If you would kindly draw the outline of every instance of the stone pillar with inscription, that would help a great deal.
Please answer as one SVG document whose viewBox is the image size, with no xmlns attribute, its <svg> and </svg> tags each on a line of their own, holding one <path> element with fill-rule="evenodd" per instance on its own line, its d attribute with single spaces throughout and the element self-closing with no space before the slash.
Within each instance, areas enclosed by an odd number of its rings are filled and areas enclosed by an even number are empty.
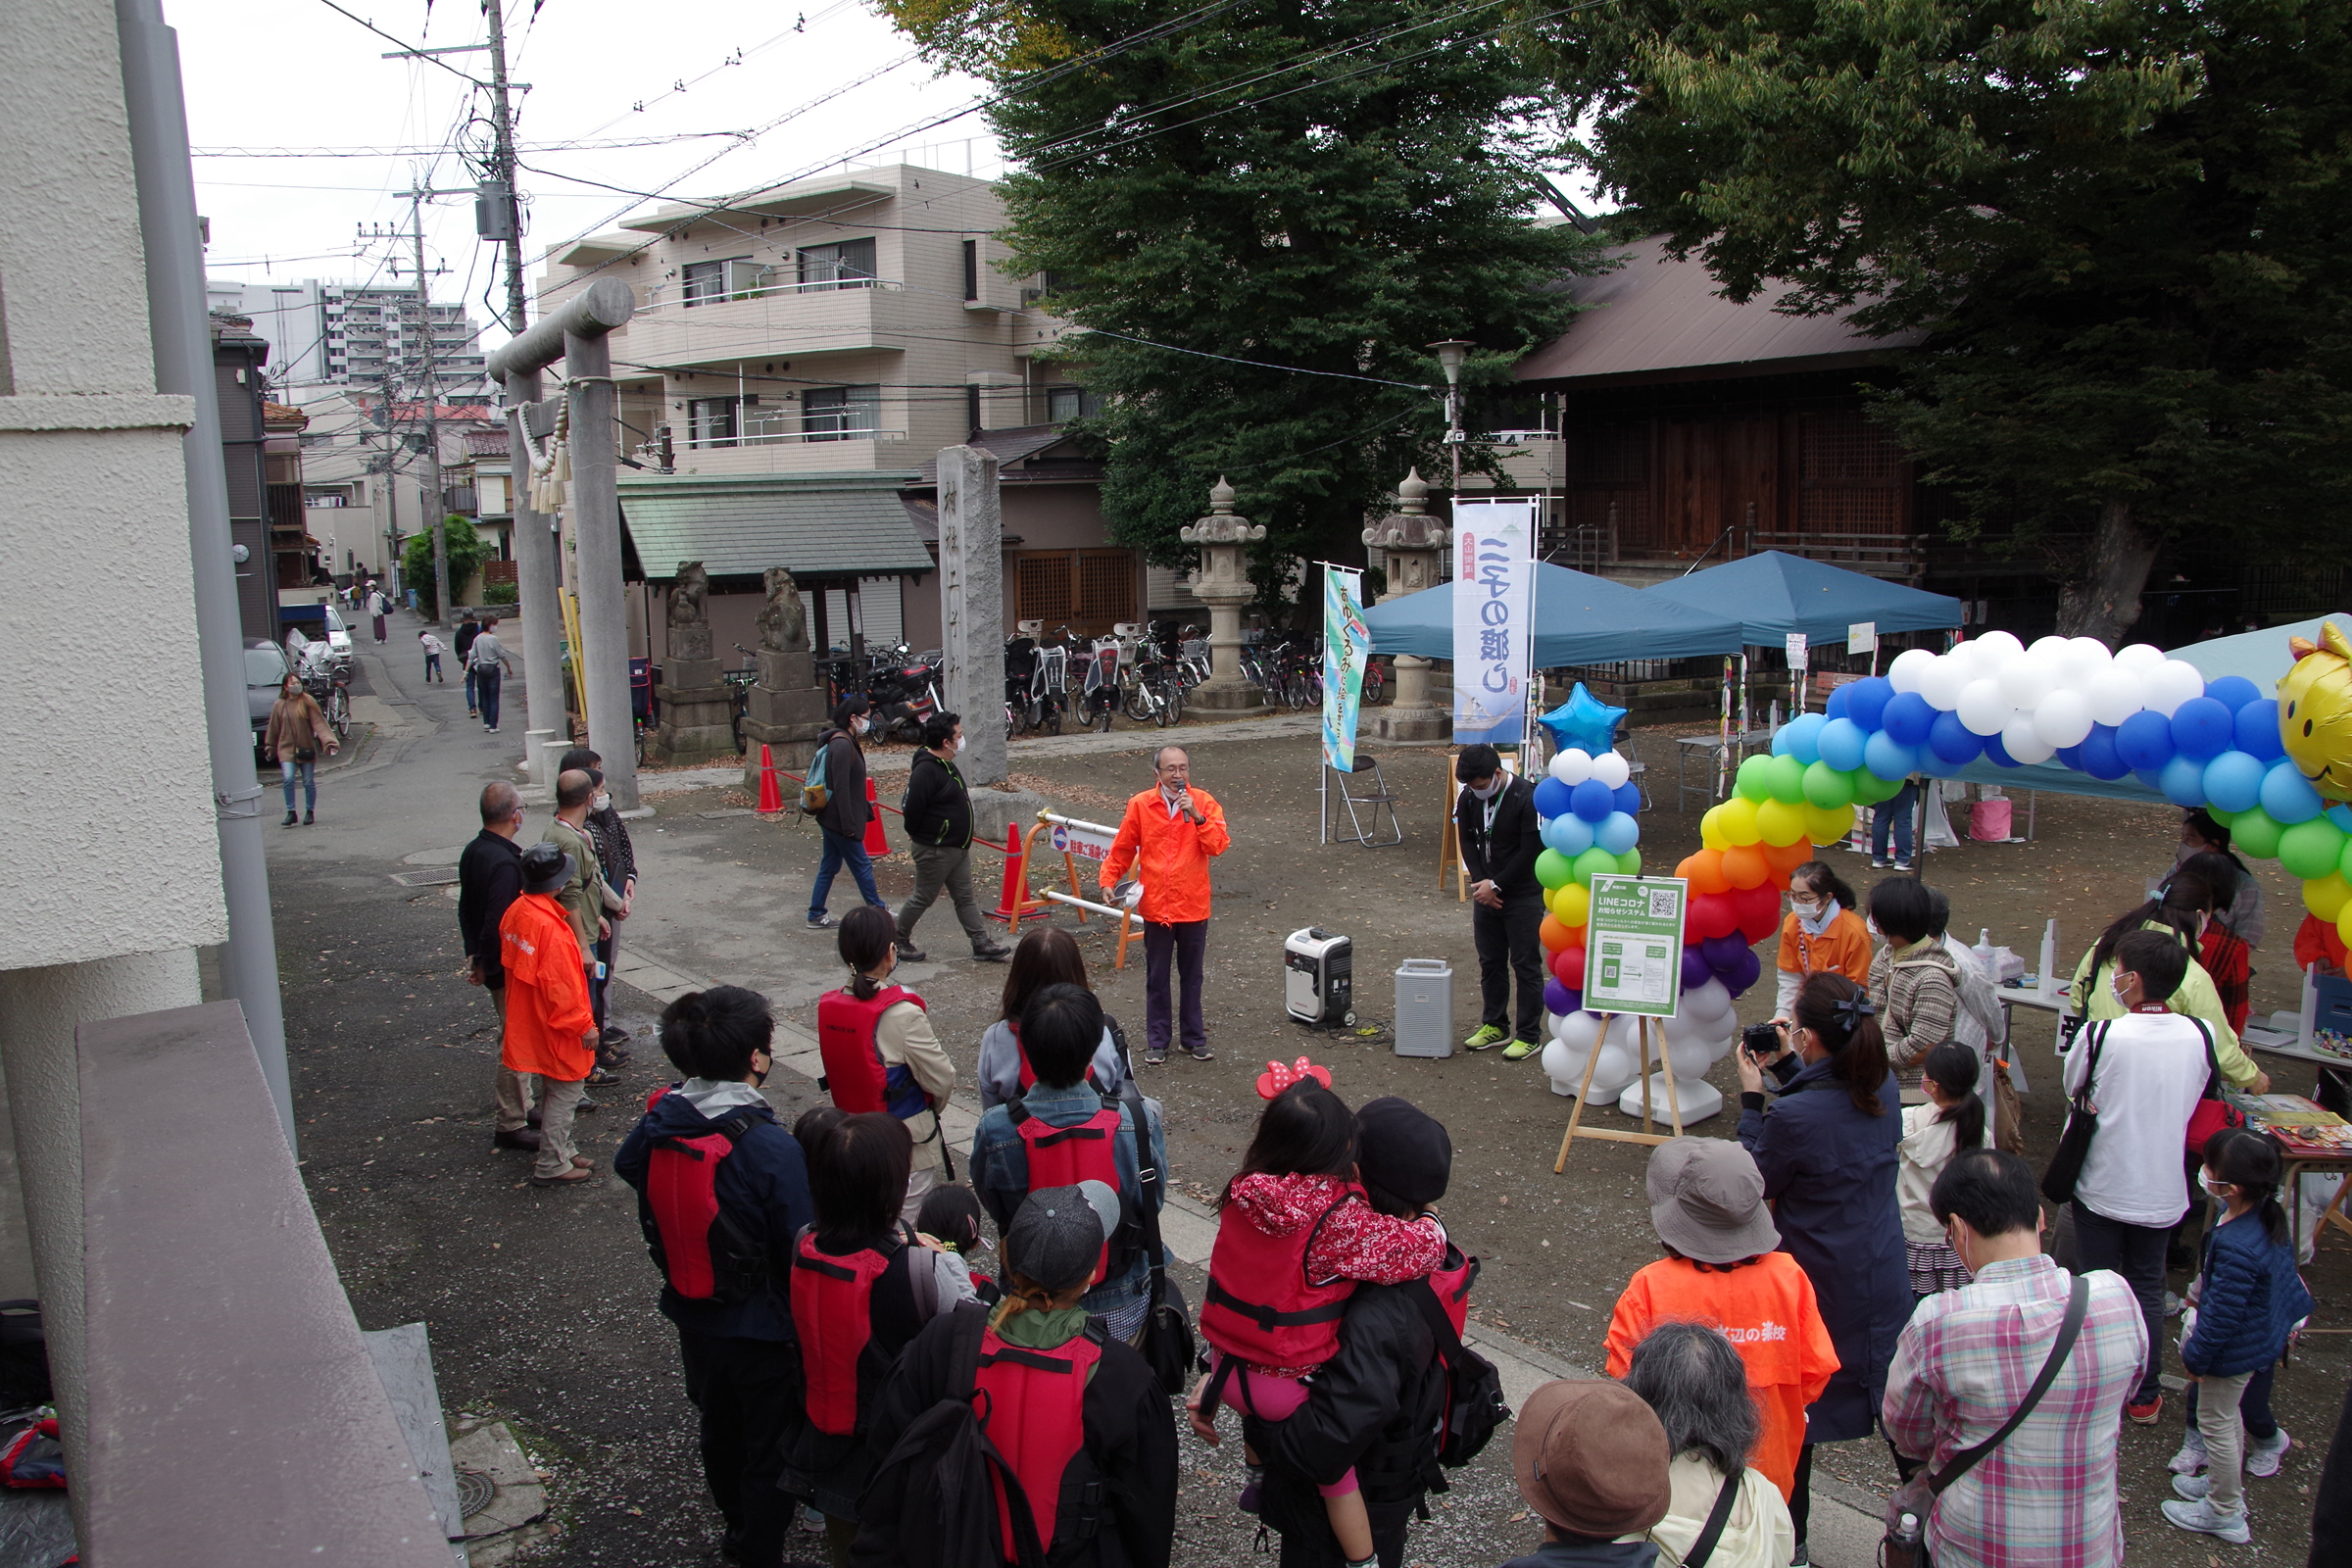
<svg viewBox="0 0 2352 1568">
<path fill-rule="evenodd" d="M 1210 491 L 1212 513 L 1180 530 L 1180 540 L 1200 548 L 1200 567 L 1192 584 L 1194 595 L 1210 608 L 1211 677 L 1187 695 L 1186 704 L 1229 716 L 1249 716 L 1269 711 L 1262 689 L 1243 676 L 1240 663 L 1242 611 L 1256 595 L 1247 573 L 1247 545 L 1265 539 L 1266 529 L 1233 514 L 1236 491 L 1222 477 Z"/>
<path fill-rule="evenodd" d="M 731 721 L 732 696 L 714 657 L 705 602 L 710 584 L 700 562 L 681 562 L 667 599 L 667 655 L 663 662 L 663 680 L 654 691 L 661 710 L 656 732 L 648 751 L 649 760 L 664 763 L 710 761 L 735 754 Z"/>
<path fill-rule="evenodd" d="M 1368 548 L 1383 552 L 1386 582 L 1379 604 L 1441 585 L 1441 556 L 1450 543 L 1450 532 L 1443 522 L 1426 514 L 1426 502 L 1431 486 L 1414 470 L 1398 485 L 1398 510 L 1362 531 L 1362 539 Z M 1401 654 L 1395 659 L 1396 694 L 1393 704 L 1364 711 L 1373 735 L 1392 742 L 1445 742 L 1452 736 L 1451 714 L 1436 706 L 1430 696 L 1432 660 Z"/>
<path fill-rule="evenodd" d="M 800 772 L 813 760 L 816 739 L 827 721 L 824 690 L 817 678 L 807 634 L 805 611 L 796 582 L 788 568 L 768 567 L 763 577 L 767 601 L 759 615 L 758 677 L 749 694 L 746 723 L 745 787 L 756 796 L 760 782 L 760 749 L 765 744 L 778 767 Z"/>
</svg>

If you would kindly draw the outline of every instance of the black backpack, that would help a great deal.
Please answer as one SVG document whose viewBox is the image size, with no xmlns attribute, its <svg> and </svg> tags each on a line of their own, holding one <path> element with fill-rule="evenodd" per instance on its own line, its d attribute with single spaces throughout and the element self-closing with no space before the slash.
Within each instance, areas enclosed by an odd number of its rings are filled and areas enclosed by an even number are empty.
<svg viewBox="0 0 2352 1568">
<path fill-rule="evenodd" d="M 995 1482 L 1002 1480 L 1008 1499 L 1025 1497 L 1019 1478 L 983 1429 L 972 1404 L 987 1311 L 973 1302 L 955 1309 L 952 1373 L 947 1394 L 912 1422 L 875 1467 L 858 1502 L 859 1519 L 897 1521 L 897 1529 L 860 1531 L 851 1561 L 873 1568 L 1004 1568 Z M 1011 1509 L 1017 1568 L 1041 1568 L 1046 1559 L 1027 1506 Z"/>
<path fill-rule="evenodd" d="M 1407 1286 L 1430 1328 L 1446 1374 L 1446 1397 L 1437 1455 L 1441 1465 L 1457 1468 L 1469 1464 L 1486 1446 L 1497 1429 L 1512 1418 L 1495 1366 L 1463 1343 L 1426 1278 Z"/>
</svg>

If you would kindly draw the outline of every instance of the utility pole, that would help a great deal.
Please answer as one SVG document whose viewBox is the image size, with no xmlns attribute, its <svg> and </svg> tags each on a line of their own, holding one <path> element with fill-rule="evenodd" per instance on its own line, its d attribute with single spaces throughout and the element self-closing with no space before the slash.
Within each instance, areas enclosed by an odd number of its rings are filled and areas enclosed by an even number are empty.
<svg viewBox="0 0 2352 1568">
<path fill-rule="evenodd" d="M 426 484 L 424 500 L 431 526 L 435 583 L 435 623 L 446 621 L 451 601 L 441 466 L 438 433 L 438 378 L 433 353 L 433 326 L 430 316 L 429 276 L 425 266 L 421 217 L 422 201 L 437 193 L 422 187 L 403 194 L 412 200 L 412 231 L 425 401 L 426 454 Z"/>
<path fill-rule="evenodd" d="M 487 24 L 492 70 L 491 92 L 493 107 L 492 202 L 503 207 L 507 268 L 508 328 L 512 336 L 520 336 L 527 323 L 515 148 L 501 6 L 494 0 L 484 0 L 483 10 Z"/>
</svg>

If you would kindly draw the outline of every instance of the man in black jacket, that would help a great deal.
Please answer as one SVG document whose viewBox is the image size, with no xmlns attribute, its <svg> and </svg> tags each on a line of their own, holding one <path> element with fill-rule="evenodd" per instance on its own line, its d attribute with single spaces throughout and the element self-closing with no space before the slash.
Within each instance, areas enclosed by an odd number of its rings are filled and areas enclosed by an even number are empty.
<svg viewBox="0 0 2352 1568">
<path fill-rule="evenodd" d="M 501 920 L 522 889 L 520 852 L 514 842 L 522 824 L 523 807 L 517 790 L 508 782 L 492 782 L 483 789 L 479 804 L 483 829 L 463 851 L 459 864 L 459 918 L 470 982 L 486 989 L 503 1027 L 505 1015 L 505 974 L 501 958 Z M 495 1093 L 497 1112 L 494 1148 L 535 1151 L 541 1139 L 529 1126 L 529 1080 L 502 1065 L 496 1070 Z"/>
<path fill-rule="evenodd" d="M 809 929 L 822 930 L 834 924 L 826 906 L 835 876 L 845 865 L 851 872 L 864 903 L 887 908 L 878 893 L 863 837 L 876 809 L 866 799 L 867 770 L 858 738 L 870 729 L 870 703 L 863 694 L 852 692 L 835 709 L 833 726 L 819 736 L 818 745 L 827 769 L 825 805 L 812 814 L 821 831 L 822 851 L 806 922 Z"/>
<path fill-rule="evenodd" d="M 1334 1483 L 1352 1466 L 1356 1474 L 1382 1568 L 1397 1568 L 1403 1559 L 1407 1524 L 1433 1487 L 1444 1490 L 1437 1457 L 1439 1431 L 1447 1396 L 1445 1370 L 1425 1309 L 1413 1293 L 1427 1293 L 1425 1280 L 1395 1286 L 1357 1285 L 1341 1323 L 1341 1352 L 1315 1375 L 1306 1403 L 1278 1424 L 1245 1419 L 1245 1437 L 1264 1464 L 1260 1516 L 1283 1537 L 1279 1568 L 1343 1568 L 1346 1558 L 1331 1531 L 1317 1485 Z M 1359 1113 L 1358 1171 L 1374 1207 L 1386 1214 L 1409 1217 L 1444 1196 L 1449 1177 L 1451 1149 L 1443 1126 L 1401 1099 L 1390 1097 L 1367 1102 Z"/>
<path fill-rule="evenodd" d="M 1494 748 L 1481 744 L 1465 748 L 1457 758 L 1456 774 L 1462 785 L 1455 810 L 1459 848 L 1470 878 L 1474 942 L 1481 968 L 1482 1023 L 1464 1044 L 1475 1053 L 1507 1041 L 1505 1060 L 1523 1060 L 1541 1051 L 1544 965 L 1540 934 L 1547 907 L 1534 867 L 1543 850 L 1532 783 L 1502 769 Z M 1512 978 L 1518 986 L 1515 1032 L 1510 1032 Z"/>
<path fill-rule="evenodd" d="M 971 878 L 972 814 L 968 791 L 954 760 L 963 744 L 958 714 L 935 711 L 922 725 L 923 748 L 914 753 L 903 809 L 915 870 L 915 888 L 897 915 L 897 956 L 904 961 L 923 961 L 926 956 L 912 944 L 915 925 L 945 888 L 977 959 L 1003 962 L 1011 950 L 993 939 L 976 900 Z"/>
</svg>

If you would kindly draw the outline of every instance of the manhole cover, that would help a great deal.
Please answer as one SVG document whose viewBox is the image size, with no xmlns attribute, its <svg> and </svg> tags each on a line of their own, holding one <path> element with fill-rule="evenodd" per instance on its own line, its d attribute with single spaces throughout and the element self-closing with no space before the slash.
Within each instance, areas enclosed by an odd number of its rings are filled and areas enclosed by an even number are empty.
<svg viewBox="0 0 2352 1568">
<path fill-rule="evenodd" d="M 479 1471 L 461 1468 L 456 1473 L 457 1492 L 462 1518 L 472 1518 L 487 1510 L 495 1499 L 496 1488 L 489 1476 Z"/>
</svg>

